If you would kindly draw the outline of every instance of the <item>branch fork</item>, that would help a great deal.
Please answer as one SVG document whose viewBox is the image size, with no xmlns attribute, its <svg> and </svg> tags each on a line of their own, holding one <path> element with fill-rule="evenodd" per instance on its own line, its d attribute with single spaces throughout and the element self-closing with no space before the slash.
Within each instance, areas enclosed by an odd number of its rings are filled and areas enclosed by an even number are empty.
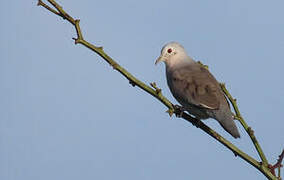
<svg viewBox="0 0 284 180">
<path fill-rule="evenodd" d="M 157 95 L 160 95 L 162 90 L 159 88 L 157 86 L 155 82 L 153 82 L 149 84 L 155 89 Z"/>
</svg>

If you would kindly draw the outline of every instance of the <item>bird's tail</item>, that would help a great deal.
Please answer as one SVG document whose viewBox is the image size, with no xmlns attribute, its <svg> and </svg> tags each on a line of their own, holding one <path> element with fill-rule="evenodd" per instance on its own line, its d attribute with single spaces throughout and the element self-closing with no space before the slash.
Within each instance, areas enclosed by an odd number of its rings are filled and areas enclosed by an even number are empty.
<svg viewBox="0 0 284 180">
<path fill-rule="evenodd" d="M 218 121 L 223 128 L 230 134 L 235 138 L 240 138 L 240 135 L 237 127 L 234 121 L 234 119 L 233 115 L 229 114 L 222 118 L 218 118 Z"/>
</svg>

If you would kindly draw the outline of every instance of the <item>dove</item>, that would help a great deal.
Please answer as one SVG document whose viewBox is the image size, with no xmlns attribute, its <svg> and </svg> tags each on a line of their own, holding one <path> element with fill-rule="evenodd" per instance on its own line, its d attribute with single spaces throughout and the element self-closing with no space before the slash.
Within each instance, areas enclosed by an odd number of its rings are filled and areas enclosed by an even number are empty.
<svg viewBox="0 0 284 180">
<path fill-rule="evenodd" d="M 221 126 L 230 134 L 235 138 L 239 138 L 240 136 L 238 129 L 234 121 L 234 116 L 230 109 L 230 106 L 218 82 L 215 78 L 209 71 L 209 70 L 199 63 L 193 60 L 187 53 L 182 45 L 176 42 L 171 42 L 162 47 L 161 54 L 154 64 L 158 64 L 160 62 L 165 62 L 166 68 L 166 73 L 167 83 L 172 94 L 178 102 L 182 105 L 182 109 L 188 112 L 197 118 L 201 120 L 205 119 L 212 118 L 218 121 Z"/>
</svg>

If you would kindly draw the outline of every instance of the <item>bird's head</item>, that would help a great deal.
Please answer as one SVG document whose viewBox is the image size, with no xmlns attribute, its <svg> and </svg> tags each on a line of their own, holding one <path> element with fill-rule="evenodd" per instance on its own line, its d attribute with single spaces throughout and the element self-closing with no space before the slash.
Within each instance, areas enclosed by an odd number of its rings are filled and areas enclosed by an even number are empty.
<svg viewBox="0 0 284 180">
<path fill-rule="evenodd" d="M 163 61 L 168 65 L 177 63 L 184 59 L 187 59 L 187 54 L 183 46 L 176 42 L 170 42 L 163 47 L 161 51 L 161 55 L 159 57 L 156 61 L 155 64 L 157 64 L 162 61 Z"/>
</svg>

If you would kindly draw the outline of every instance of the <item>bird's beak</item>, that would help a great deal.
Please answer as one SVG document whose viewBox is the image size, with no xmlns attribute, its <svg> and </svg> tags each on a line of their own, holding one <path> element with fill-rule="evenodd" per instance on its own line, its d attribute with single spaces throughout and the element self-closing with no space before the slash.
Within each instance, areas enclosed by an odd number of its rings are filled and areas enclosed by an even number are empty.
<svg viewBox="0 0 284 180">
<path fill-rule="evenodd" d="M 164 61 L 164 57 L 162 55 L 155 61 L 155 65 L 157 65 L 159 62 Z"/>
</svg>

